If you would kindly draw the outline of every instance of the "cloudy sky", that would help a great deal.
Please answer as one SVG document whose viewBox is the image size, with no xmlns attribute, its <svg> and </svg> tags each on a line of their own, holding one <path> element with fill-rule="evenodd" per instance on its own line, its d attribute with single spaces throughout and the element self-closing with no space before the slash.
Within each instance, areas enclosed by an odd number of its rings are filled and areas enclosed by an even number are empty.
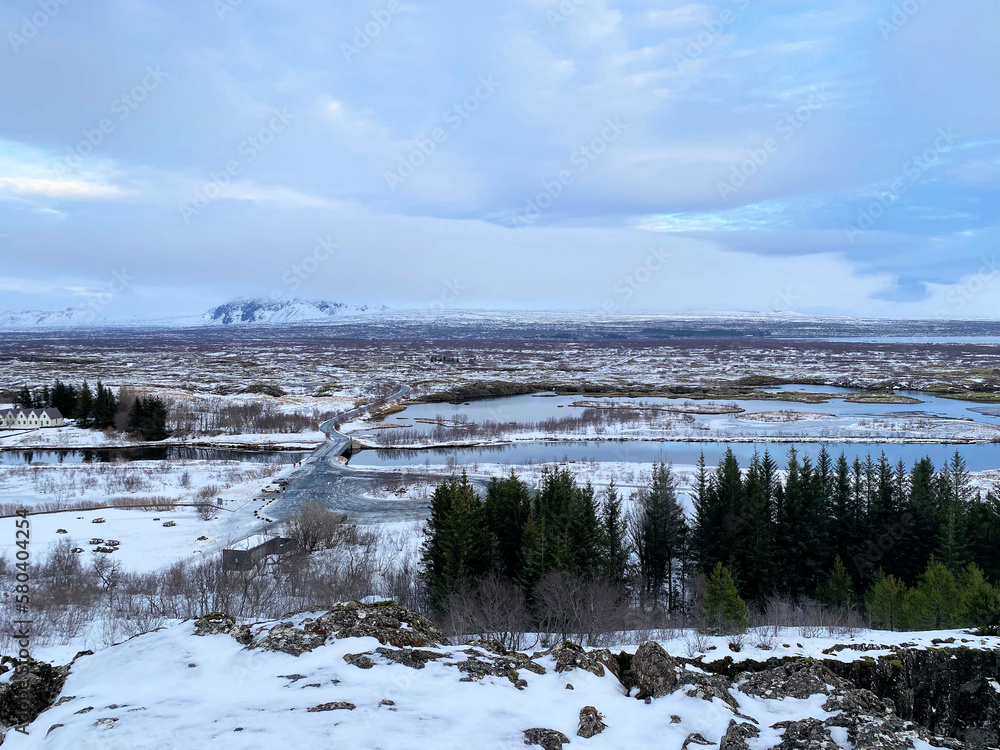
<svg viewBox="0 0 1000 750">
<path fill-rule="evenodd" d="M 98 301 L 107 317 L 193 313 L 234 297 L 296 297 L 418 308 L 765 310 L 892 316 L 1000 316 L 1000 56 L 997 52 L 1000 7 L 995 0 L 768 0 L 694 2 L 586 0 L 375 0 L 0 0 L 0 309 L 59 309 Z"/>
</svg>

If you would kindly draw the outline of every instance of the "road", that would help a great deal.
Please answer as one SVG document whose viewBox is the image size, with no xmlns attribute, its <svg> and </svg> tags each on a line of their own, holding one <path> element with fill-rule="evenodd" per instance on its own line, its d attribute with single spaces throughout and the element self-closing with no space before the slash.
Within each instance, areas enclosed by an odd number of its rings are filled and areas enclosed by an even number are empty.
<svg viewBox="0 0 1000 750">
<path fill-rule="evenodd" d="M 302 462 L 301 467 L 288 478 L 289 484 L 277 499 L 266 507 L 265 515 L 277 522 L 294 514 L 303 502 L 318 502 L 328 509 L 345 514 L 350 523 L 365 524 L 422 520 L 428 516 L 428 504 L 426 499 L 378 499 L 371 496 L 376 485 L 387 473 L 376 469 L 355 469 L 338 460 L 350 444 L 350 437 L 338 431 L 336 425 L 357 417 L 370 409 L 368 405 L 344 413 L 320 425 L 320 429 L 329 435 L 329 439 Z M 440 480 L 440 475 L 426 475 L 408 472 L 407 477 L 417 481 L 427 479 L 435 483 Z M 400 390 L 387 399 L 387 403 L 405 397 L 412 389 L 403 385 Z M 481 491 L 486 485 L 486 480 L 469 480 Z"/>
</svg>

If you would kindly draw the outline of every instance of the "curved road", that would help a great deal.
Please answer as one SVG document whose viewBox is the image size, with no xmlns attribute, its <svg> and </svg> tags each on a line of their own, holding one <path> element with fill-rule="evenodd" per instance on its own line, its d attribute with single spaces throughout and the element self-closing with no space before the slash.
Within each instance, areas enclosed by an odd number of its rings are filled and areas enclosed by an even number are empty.
<svg viewBox="0 0 1000 750">
<path fill-rule="evenodd" d="M 373 408 L 369 405 L 343 413 L 320 425 L 320 429 L 328 434 L 329 439 L 316 449 L 288 479 L 288 485 L 278 498 L 266 508 L 266 515 L 276 521 L 284 520 L 296 512 L 303 502 L 318 502 L 328 509 L 344 514 L 350 523 L 363 524 L 424 520 L 428 514 L 427 499 L 377 499 L 371 496 L 375 485 L 387 473 L 376 469 L 354 469 L 338 459 L 350 447 L 351 438 L 335 429 L 337 424 L 356 417 Z M 386 403 L 405 397 L 412 389 L 403 385 L 398 392 L 386 399 Z M 438 482 L 440 475 L 425 475 L 408 472 L 407 477 Z M 479 490 L 486 486 L 486 481 L 470 479 Z"/>
</svg>

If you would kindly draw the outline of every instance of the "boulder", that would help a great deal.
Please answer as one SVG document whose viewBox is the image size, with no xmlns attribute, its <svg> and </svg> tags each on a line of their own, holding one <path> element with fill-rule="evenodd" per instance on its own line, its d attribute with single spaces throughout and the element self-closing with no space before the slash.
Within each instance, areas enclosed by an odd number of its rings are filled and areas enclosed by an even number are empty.
<svg viewBox="0 0 1000 750">
<path fill-rule="evenodd" d="M 345 654 L 343 658 L 347 663 L 362 669 L 370 669 L 374 667 L 374 661 L 370 658 L 371 654 L 369 653 L 365 653 L 363 654 Z"/>
<path fill-rule="evenodd" d="M 789 662 L 782 666 L 756 673 L 743 673 L 737 676 L 738 690 L 744 694 L 760 698 L 773 699 L 795 698 L 804 699 L 817 694 L 830 695 L 832 687 L 843 689 L 850 686 L 821 664 L 811 661 Z"/>
<path fill-rule="evenodd" d="M 8 727 L 31 722 L 42 712 L 51 707 L 58 697 L 70 670 L 70 665 L 56 666 L 29 658 L 23 662 L 4 656 L 3 660 L 5 667 L 9 662 L 14 671 L 8 683 L 0 685 L 0 726 Z"/>
<path fill-rule="evenodd" d="M 569 738 L 564 734 L 555 730 L 543 728 L 533 728 L 524 730 L 524 745 L 537 745 L 543 748 L 543 750 L 562 750 L 563 745 L 571 743 Z"/>
<path fill-rule="evenodd" d="M 380 647 L 375 650 L 389 661 L 396 663 L 415 669 L 423 669 L 427 662 L 443 658 L 447 655 L 430 650 L 405 648 L 395 649 Z"/>
<path fill-rule="evenodd" d="M 726 733 L 720 742 L 719 750 L 750 750 L 749 745 L 746 740 L 749 738 L 756 738 L 760 736 L 760 732 L 759 728 L 749 723 L 741 723 L 731 720 Z"/>
<path fill-rule="evenodd" d="M 411 610 L 399 606 L 394 602 L 388 601 L 371 604 L 352 603 L 336 605 L 333 609 L 314 620 L 308 620 L 303 624 L 306 630 L 324 635 L 335 634 L 337 638 L 362 637 L 374 637 L 384 645 L 399 647 L 421 647 L 438 646 L 446 641 L 444 633 L 421 615 Z"/>
<path fill-rule="evenodd" d="M 201 636 L 220 634 L 230 635 L 242 644 L 247 645 L 253 640 L 249 627 L 245 625 L 238 625 L 235 618 L 223 612 L 212 612 L 199 617 L 194 623 L 194 635 Z"/>
<path fill-rule="evenodd" d="M 820 720 L 809 718 L 804 720 L 780 722 L 771 728 L 785 728 L 780 744 L 774 746 L 774 750 L 841 750 L 833 739 L 829 731 Z"/>
<path fill-rule="evenodd" d="M 607 725 L 603 721 L 603 715 L 599 713 L 595 707 L 591 706 L 587 706 L 580 711 L 577 735 L 584 738 L 588 739 L 604 731 Z"/>
<path fill-rule="evenodd" d="M 635 653 L 631 665 L 632 678 L 638 687 L 639 691 L 637 698 L 644 699 L 649 697 L 656 698 L 662 697 L 674 691 L 679 683 L 679 674 L 681 670 L 678 660 L 666 653 L 658 643 L 650 641 L 640 646 Z"/>
<path fill-rule="evenodd" d="M 713 743 L 707 740 L 704 736 L 699 733 L 690 733 L 687 737 L 682 745 L 682 750 L 687 750 L 691 745 L 708 746 L 712 745 Z"/>
<path fill-rule="evenodd" d="M 313 707 L 308 708 L 306 712 L 323 712 L 337 710 L 353 710 L 356 708 L 355 704 L 341 701 L 334 702 L 323 703 Z"/>
<path fill-rule="evenodd" d="M 556 662 L 555 672 L 567 672 L 576 669 L 582 669 L 602 678 L 608 670 L 617 675 L 618 670 L 617 663 L 611 652 L 606 649 L 601 649 L 589 651 L 570 641 L 564 641 L 546 653 L 554 658 Z"/>
<path fill-rule="evenodd" d="M 281 623 L 276 625 L 261 639 L 252 645 L 265 650 L 281 652 L 295 656 L 314 650 L 325 643 L 326 639 L 325 635 L 294 627 L 289 623 Z"/>
</svg>

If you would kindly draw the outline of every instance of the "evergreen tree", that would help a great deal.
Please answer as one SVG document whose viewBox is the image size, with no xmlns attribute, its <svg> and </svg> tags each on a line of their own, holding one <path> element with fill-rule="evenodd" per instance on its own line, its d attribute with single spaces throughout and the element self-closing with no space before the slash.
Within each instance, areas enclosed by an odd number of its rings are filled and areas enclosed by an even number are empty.
<svg viewBox="0 0 1000 750">
<path fill-rule="evenodd" d="M 958 581 L 964 609 L 963 626 L 979 628 L 983 635 L 1000 635 L 1000 590 L 990 585 L 979 568 L 974 564 L 970 564 L 961 574 Z"/>
<path fill-rule="evenodd" d="M 78 426 L 82 428 L 88 428 L 93 425 L 92 414 L 94 403 L 94 397 L 87 381 L 83 381 L 77 400 L 77 404 L 74 416 L 77 421 Z"/>
<path fill-rule="evenodd" d="M 636 513 L 633 520 L 632 540 L 637 554 L 645 593 L 651 599 L 654 606 L 658 603 L 661 592 L 666 588 L 668 611 L 674 604 L 673 568 L 686 532 L 686 526 L 683 511 L 678 502 L 676 492 L 676 481 L 671 467 L 661 463 L 655 465 L 650 485 L 638 492 Z"/>
<path fill-rule="evenodd" d="M 995 582 L 1000 581 L 1000 492 L 994 490 L 987 494 L 985 498 L 974 498 L 968 505 L 966 528 L 968 553 L 977 566 L 982 569 L 987 578 Z"/>
<path fill-rule="evenodd" d="M 945 509 L 940 531 L 939 540 L 936 556 L 947 569 L 953 573 L 959 572 L 970 562 L 967 551 L 964 518 L 961 506 L 956 503 L 949 503 L 949 507 Z"/>
<path fill-rule="evenodd" d="M 114 426 L 114 420 L 117 409 L 117 400 L 112 390 L 104 386 L 99 379 L 91 411 L 92 424 L 95 429 L 103 430 Z"/>
<path fill-rule="evenodd" d="M 718 562 L 706 583 L 705 597 L 702 603 L 702 614 L 705 628 L 709 633 L 727 635 L 745 632 L 748 625 L 747 607 L 739 594 L 731 572 Z"/>
<path fill-rule="evenodd" d="M 827 582 L 821 586 L 817 593 L 817 598 L 828 606 L 842 610 L 850 609 L 854 602 L 854 583 L 839 555 L 835 559 L 834 564 Z"/>
<path fill-rule="evenodd" d="M 602 529 L 598 516 L 598 509 L 593 487 L 588 483 L 584 488 L 575 487 L 570 505 L 564 537 L 570 549 L 566 558 L 567 565 L 559 568 L 576 574 L 584 578 L 595 578 L 600 576 L 604 566 L 603 555 L 604 545 L 601 536 Z"/>
<path fill-rule="evenodd" d="M 869 618 L 874 626 L 894 631 L 902 628 L 903 622 L 904 606 L 907 590 L 905 586 L 899 579 L 892 575 L 887 575 L 880 568 L 873 583 L 866 596 L 866 606 Z"/>
<path fill-rule="evenodd" d="M 452 591 L 475 582 L 488 572 L 490 564 L 490 540 L 485 521 L 485 509 L 463 472 L 461 479 L 452 476 L 439 485 L 432 497 L 430 517 L 425 528 L 425 538 L 422 548 L 422 566 L 429 599 L 436 608 L 441 608 L 448 594 Z"/>
<path fill-rule="evenodd" d="M 57 379 L 54 384 L 51 394 L 51 405 L 59 410 L 63 417 L 72 418 L 76 412 L 77 406 L 77 396 L 76 391 L 72 385 L 68 385 L 63 383 Z"/>
<path fill-rule="evenodd" d="M 23 385 L 15 398 L 15 406 L 27 409 L 34 408 L 34 397 L 27 385 Z"/>
<path fill-rule="evenodd" d="M 129 434 L 148 441 L 157 441 L 162 440 L 169 436 L 166 425 L 167 421 L 167 410 L 165 404 L 160 398 L 151 396 L 147 397 L 139 396 L 134 399 L 126 422 L 125 431 Z"/>
<path fill-rule="evenodd" d="M 910 627 L 914 629 L 932 629 L 937 630 L 960 626 L 963 613 L 963 604 L 960 590 L 953 574 L 942 564 L 932 557 L 911 596 L 912 602 Z"/>
<path fill-rule="evenodd" d="M 508 477 L 501 479 L 493 478 L 488 486 L 485 502 L 485 510 L 488 528 L 492 537 L 496 567 L 501 575 L 515 581 L 522 573 L 522 553 L 524 530 L 530 514 L 530 492 L 527 486 L 512 473 Z"/>
<path fill-rule="evenodd" d="M 523 527 L 520 574 L 515 582 L 522 588 L 530 599 L 534 587 L 547 571 L 546 562 L 549 556 L 546 547 L 546 535 L 543 521 L 530 516 Z"/>
<path fill-rule="evenodd" d="M 604 576 L 609 582 L 622 583 L 626 579 L 631 548 L 628 539 L 628 515 L 623 511 L 622 502 L 613 479 L 607 488 L 601 513 L 602 539 L 604 547 L 603 556 Z"/>
</svg>

